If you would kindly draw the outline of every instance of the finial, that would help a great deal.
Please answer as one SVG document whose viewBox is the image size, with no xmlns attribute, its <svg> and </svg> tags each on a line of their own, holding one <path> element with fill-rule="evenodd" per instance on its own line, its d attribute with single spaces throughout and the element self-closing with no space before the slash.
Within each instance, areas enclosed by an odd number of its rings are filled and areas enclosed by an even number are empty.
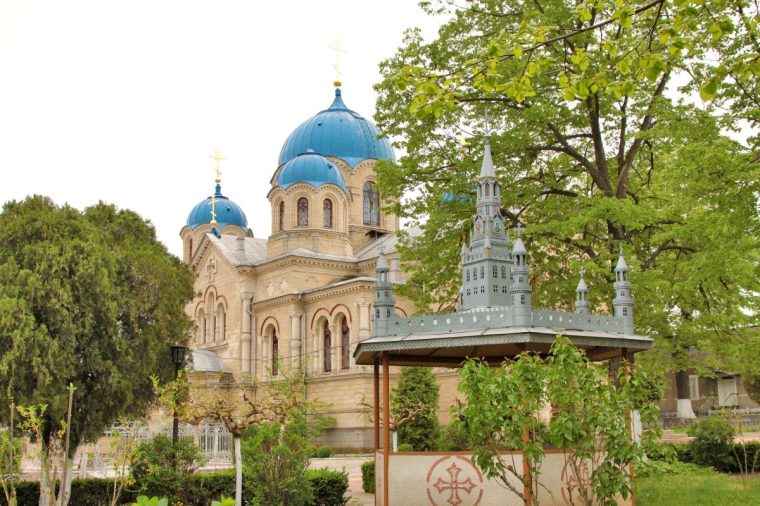
<svg viewBox="0 0 760 506">
<path fill-rule="evenodd" d="M 523 226 L 521 222 L 518 222 L 517 227 L 517 234 L 518 238 L 521 238 L 522 231 L 524 227 Z"/>
<path fill-rule="evenodd" d="M 212 159 L 216 161 L 215 170 L 215 180 L 216 186 L 214 194 L 212 194 L 210 203 L 211 207 L 211 219 L 210 224 L 212 227 L 212 233 L 217 225 L 215 208 L 216 204 L 216 197 L 221 195 L 221 172 L 220 161 L 225 160 L 218 147 L 210 157 Z"/>
<path fill-rule="evenodd" d="M 583 279 L 584 279 L 585 269 L 586 268 L 582 267 L 579 270 L 580 278 Z"/>
<path fill-rule="evenodd" d="M 620 244 L 619 245 L 619 254 L 620 256 L 624 256 L 624 252 L 622 243 Z"/>
<path fill-rule="evenodd" d="M 340 53 L 348 53 L 342 46 L 340 39 L 336 38 L 334 42 L 327 47 L 335 52 L 335 63 L 333 67 L 335 71 L 335 79 L 333 84 L 336 88 L 342 85 L 341 79 L 342 73 L 340 69 Z"/>
<path fill-rule="evenodd" d="M 486 142 L 489 142 L 490 136 L 490 117 L 488 113 L 486 113 L 484 117 L 485 125 L 485 132 Z"/>
<path fill-rule="evenodd" d="M 379 249 L 379 253 L 380 255 L 384 255 L 384 244 L 380 244 Z"/>
</svg>

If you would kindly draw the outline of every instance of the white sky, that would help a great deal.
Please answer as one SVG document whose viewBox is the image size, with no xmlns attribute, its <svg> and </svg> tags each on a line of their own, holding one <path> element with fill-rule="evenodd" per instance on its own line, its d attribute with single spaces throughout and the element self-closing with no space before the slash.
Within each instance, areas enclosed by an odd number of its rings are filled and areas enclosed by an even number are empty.
<svg viewBox="0 0 760 506">
<path fill-rule="evenodd" d="M 270 209 L 266 196 L 283 141 L 301 122 L 332 103 L 335 53 L 327 48 L 338 37 L 348 52 L 341 57 L 344 102 L 365 117 L 373 115 L 375 96 L 371 86 L 380 79 L 376 64 L 395 53 L 405 28 L 419 25 L 427 36 L 434 34 L 439 21 L 425 16 L 414 0 L 212 1 L 0 0 L 0 203 L 38 193 L 82 209 L 101 200 L 136 211 L 156 226 L 158 237 L 176 255 L 182 254 L 179 232 L 193 206 L 214 191 L 212 151 L 219 146 L 223 154 L 222 192 L 243 207 L 256 238 L 270 234 Z"/>
</svg>

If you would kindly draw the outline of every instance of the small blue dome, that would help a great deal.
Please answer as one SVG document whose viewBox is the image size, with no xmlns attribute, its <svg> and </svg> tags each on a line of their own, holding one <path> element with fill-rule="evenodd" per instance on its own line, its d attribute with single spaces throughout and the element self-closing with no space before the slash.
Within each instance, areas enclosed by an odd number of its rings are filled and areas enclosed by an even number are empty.
<svg viewBox="0 0 760 506">
<path fill-rule="evenodd" d="M 374 124 L 346 107 L 341 98 L 341 90 L 336 88 L 334 101 L 329 108 L 320 112 L 303 123 L 292 132 L 283 145 L 279 159 L 280 165 L 311 149 L 320 154 L 340 158 L 352 166 L 365 159 L 387 159 L 395 162 L 394 153 L 389 141 L 384 138 L 378 138 L 379 132 Z"/>
<path fill-rule="evenodd" d="M 227 197 L 221 194 L 221 186 L 217 183 L 214 196 L 216 201 L 215 205 L 215 209 L 217 225 L 219 229 L 227 225 L 236 225 L 248 231 L 247 219 L 242 209 Z M 212 196 L 209 196 L 194 207 L 188 216 L 186 225 L 192 229 L 204 224 L 210 224 L 212 219 L 211 212 L 211 208 Z"/>
<path fill-rule="evenodd" d="M 292 159 L 282 168 L 277 179 L 277 186 L 287 189 L 290 186 L 297 183 L 306 183 L 318 188 L 324 184 L 333 184 L 347 191 L 343 177 L 339 169 L 330 161 L 312 150 L 308 150 Z"/>
</svg>

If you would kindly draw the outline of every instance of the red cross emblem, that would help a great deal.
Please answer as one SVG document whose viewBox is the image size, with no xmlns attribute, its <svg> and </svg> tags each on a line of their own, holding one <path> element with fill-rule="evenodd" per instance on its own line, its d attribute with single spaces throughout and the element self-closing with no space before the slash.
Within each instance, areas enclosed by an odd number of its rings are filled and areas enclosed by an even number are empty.
<svg viewBox="0 0 760 506">
<path fill-rule="evenodd" d="M 427 480 L 428 486 L 427 495 L 431 505 L 438 506 L 444 503 L 453 506 L 458 506 L 466 504 L 476 506 L 482 498 L 484 490 L 480 487 L 483 480 L 482 475 L 477 467 L 473 465 L 469 458 L 461 456 L 445 456 L 435 462 L 431 467 L 428 473 Z M 475 490 L 480 488 L 479 493 Z"/>
</svg>

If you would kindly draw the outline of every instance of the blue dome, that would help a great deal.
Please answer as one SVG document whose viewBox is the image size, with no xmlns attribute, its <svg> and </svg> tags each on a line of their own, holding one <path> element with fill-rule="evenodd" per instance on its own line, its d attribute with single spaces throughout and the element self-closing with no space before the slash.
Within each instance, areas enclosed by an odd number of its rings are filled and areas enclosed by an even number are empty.
<svg viewBox="0 0 760 506">
<path fill-rule="evenodd" d="M 227 197 L 221 194 L 221 186 L 217 183 L 214 197 L 216 201 L 215 205 L 215 209 L 217 225 L 219 229 L 227 225 L 236 225 L 248 231 L 247 219 L 242 209 Z M 192 229 L 204 224 L 210 224 L 212 219 L 211 212 L 212 197 L 209 196 L 194 207 L 188 216 L 186 225 Z"/>
<path fill-rule="evenodd" d="M 317 188 L 325 184 L 333 184 L 347 191 L 343 177 L 339 169 L 330 161 L 312 150 L 308 150 L 292 159 L 282 168 L 277 179 L 276 185 L 285 189 L 294 184 L 299 183 L 307 183 Z"/>
<path fill-rule="evenodd" d="M 311 149 L 325 156 L 332 156 L 340 158 L 352 166 L 365 159 L 387 159 L 395 162 L 395 157 L 389 141 L 384 138 L 378 138 L 379 134 L 377 127 L 371 122 L 346 107 L 341 98 L 341 90 L 336 88 L 334 101 L 330 107 L 304 122 L 292 132 L 283 145 L 279 159 L 280 165 Z"/>
</svg>

